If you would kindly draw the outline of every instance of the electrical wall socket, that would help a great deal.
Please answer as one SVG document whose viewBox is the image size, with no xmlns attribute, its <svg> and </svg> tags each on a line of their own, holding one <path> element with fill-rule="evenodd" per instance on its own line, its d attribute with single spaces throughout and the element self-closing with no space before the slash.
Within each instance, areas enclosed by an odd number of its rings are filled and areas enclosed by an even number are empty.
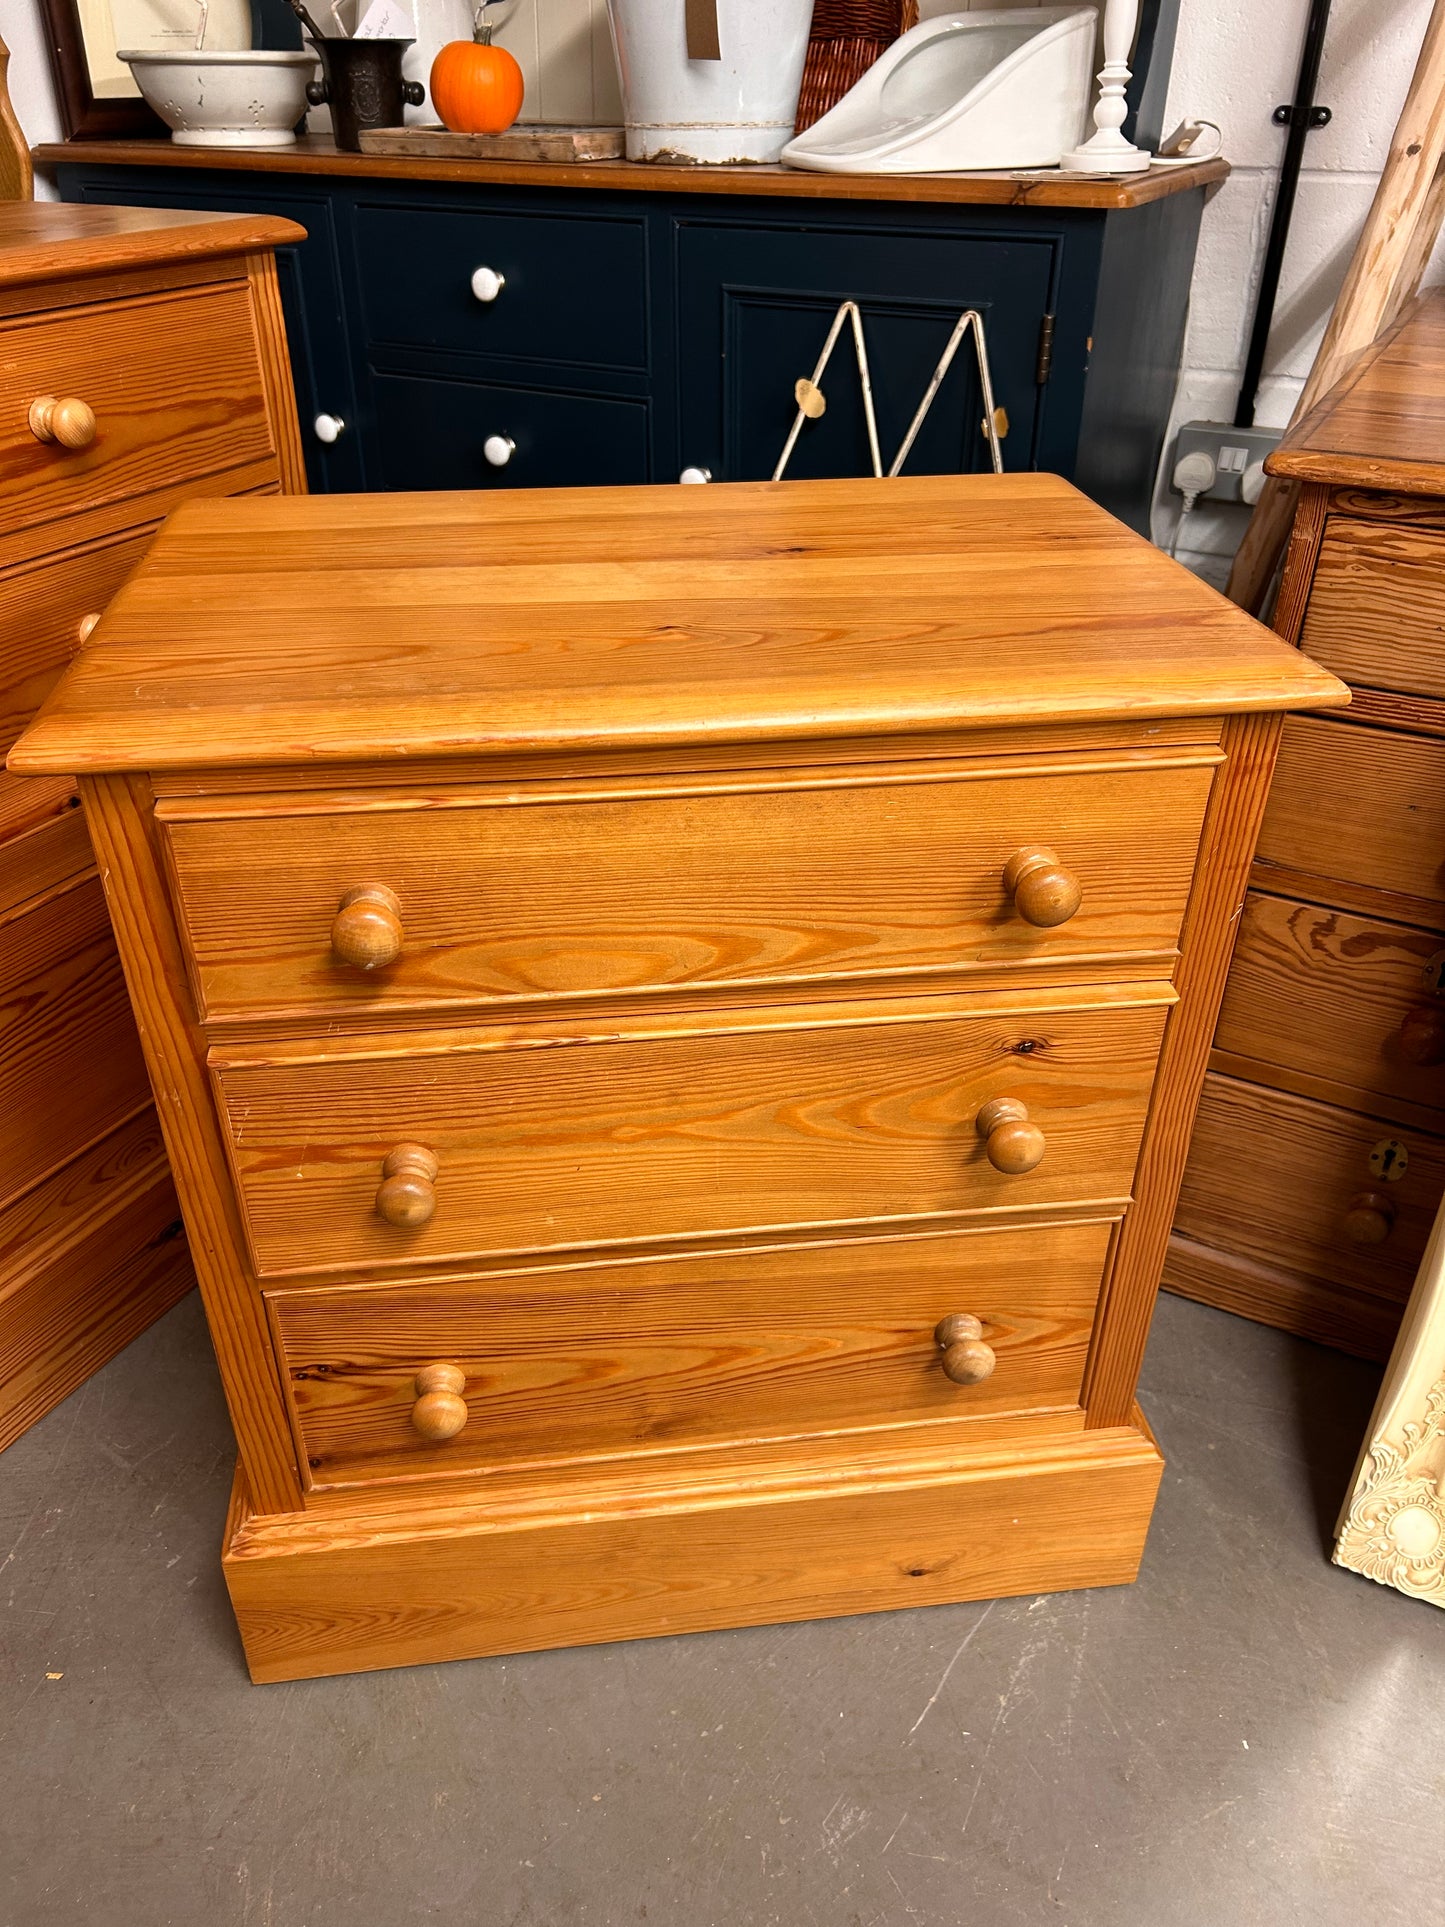
<svg viewBox="0 0 1445 1927">
<path fill-rule="evenodd" d="M 1171 476 L 1182 457 L 1201 450 L 1215 463 L 1215 482 L 1200 494 L 1199 500 L 1241 504 L 1241 483 L 1246 470 L 1265 459 L 1281 440 L 1282 430 L 1255 427 L 1245 428 L 1205 421 L 1192 421 L 1178 429 L 1169 471 Z"/>
</svg>

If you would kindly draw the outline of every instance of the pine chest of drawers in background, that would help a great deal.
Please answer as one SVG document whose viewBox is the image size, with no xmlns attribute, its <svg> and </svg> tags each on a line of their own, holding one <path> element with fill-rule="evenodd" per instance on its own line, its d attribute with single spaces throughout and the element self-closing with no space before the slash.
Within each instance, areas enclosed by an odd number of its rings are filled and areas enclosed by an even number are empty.
<svg viewBox="0 0 1445 1927">
<path fill-rule="evenodd" d="M 1445 1185 L 1445 297 L 1421 299 L 1271 456 L 1269 468 L 1301 486 L 1275 622 L 1278 632 L 1353 685 L 1347 714 L 1288 720 L 1180 1202 L 1165 1280 L 1173 1289 L 1332 1345 L 1382 1358 L 1387 1356 Z"/>
<path fill-rule="evenodd" d="M 0 750 L 9 748 L 174 505 L 196 494 L 256 493 L 304 486 L 271 248 L 302 236 L 281 220 L 28 204 L 0 206 Z M 7 1444 L 165 1309 L 191 1283 L 185 1248 L 133 1019 L 74 785 L 61 775 L 35 783 L 0 772 L 0 1446 Z"/>
<path fill-rule="evenodd" d="M 190 504 L 173 519 L 11 761 L 20 772 L 80 772 L 241 1450 L 224 1567 L 256 1679 L 1129 1580 L 1136 1572 L 1162 1463 L 1133 1397 L 1192 1116 L 1284 709 L 1343 702 L 1344 688 L 1052 477 L 1007 477 Z"/>
</svg>

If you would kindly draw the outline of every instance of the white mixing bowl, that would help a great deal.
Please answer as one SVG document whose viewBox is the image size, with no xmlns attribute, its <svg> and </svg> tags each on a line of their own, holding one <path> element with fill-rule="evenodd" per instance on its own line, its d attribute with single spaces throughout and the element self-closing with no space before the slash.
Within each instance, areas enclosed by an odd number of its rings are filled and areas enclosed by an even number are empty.
<svg viewBox="0 0 1445 1927">
<path fill-rule="evenodd" d="M 319 64 L 312 52 L 283 50 L 215 51 L 120 51 L 117 57 L 130 67 L 145 99 L 172 130 L 172 139 L 180 145 L 275 147 L 293 143 L 295 127 L 306 111 L 305 87 Z"/>
</svg>

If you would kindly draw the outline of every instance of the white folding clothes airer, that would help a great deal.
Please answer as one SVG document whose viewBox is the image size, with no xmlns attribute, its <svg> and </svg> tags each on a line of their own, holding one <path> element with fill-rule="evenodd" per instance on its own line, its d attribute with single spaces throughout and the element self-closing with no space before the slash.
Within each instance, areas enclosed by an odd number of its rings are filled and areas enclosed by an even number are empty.
<svg viewBox="0 0 1445 1927">
<path fill-rule="evenodd" d="M 856 302 L 848 300 L 839 305 L 811 376 L 798 379 L 794 386 L 797 413 L 771 478 L 781 481 L 806 420 L 820 418 L 827 406 L 820 384 L 846 319 L 851 322 L 874 478 L 884 479 L 862 315 Z M 974 332 L 980 389 L 984 412 L 981 426 L 989 443 L 993 472 L 1003 473 L 1002 453 L 982 316 L 972 308 L 960 314 L 885 478 L 897 477 L 915 442 L 966 332 Z"/>
</svg>

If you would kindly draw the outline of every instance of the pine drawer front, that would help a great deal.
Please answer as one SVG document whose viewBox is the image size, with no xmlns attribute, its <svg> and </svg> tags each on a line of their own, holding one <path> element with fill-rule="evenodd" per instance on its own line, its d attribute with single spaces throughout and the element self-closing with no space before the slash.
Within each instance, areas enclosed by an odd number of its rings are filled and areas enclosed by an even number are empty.
<svg viewBox="0 0 1445 1927">
<path fill-rule="evenodd" d="M 1445 912 L 1445 741 L 1310 717 L 1287 717 L 1257 854 L 1260 861 L 1298 874 L 1322 876 L 1322 895 L 1332 878 L 1374 893 L 1387 892 L 1422 905 L 1421 915 L 1433 921 Z"/>
<path fill-rule="evenodd" d="M 1441 610 L 1445 603 L 1445 537 L 1422 528 L 1335 516 L 1328 518 L 1311 585 L 1300 645 L 1315 659 L 1352 684 L 1445 698 L 1445 657 L 1441 648 Z"/>
<path fill-rule="evenodd" d="M 393 344 L 581 368 L 645 369 L 648 363 L 646 230 L 641 219 L 504 213 L 491 210 L 397 209 L 364 205 L 357 209 L 356 232 L 366 333 L 372 347 Z"/>
<path fill-rule="evenodd" d="M 149 529 L 0 573 L 0 633 L 6 644 L 0 674 L 0 757 L 8 750 L 80 646 L 91 625 L 89 619 L 98 615 L 145 553 L 154 531 Z"/>
<path fill-rule="evenodd" d="M 0 923 L 0 1204 L 15 1196 L 150 1103 L 150 1092 L 99 879 L 90 876 Z"/>
<path fill-rule="evenodd" d="M 803 986 L 814 982 L 1119 960 L 1141 977 L 1169 974 L 1217 753 L 1205 750 L 1194 763 L 1009 775 L 996 770 L 903 780 L 857 770 L 787 787 L 677 785 L 651 794 L 591 794 L 538 785 L 530 793 L 394 795 L 347 813 L 277 797 L 262 814 L 201 817 L 179 802 L 161 804 L 183 931 L 202 1010 L 211 1019 L 348 1011 L 385 1012 L 725 985 Z M 1082 889 L 1078 910 L 1052 927 L 1027 922 L 1027 878 L 1016 901 L 1005 886 L 1006 865 L 1017 850 L 1049 849 Z M 346 897 L 378 886 L 395 898 L 395 960 L 364 968 L 343 961 Z"/>
<path fill-rule="evenodd" d="M 1170 989 L 1148 984 L 1108 1005 L 1039 995 L 961 1016 L 957 999 L 764 1011 L 663 1024 L 535 1025 L 477 1033 L 416 1033 L 372 1042 L 213 1052 L 214 1079 L 255 1265 L 260 1276 L 461 1260 L 504 1253 L 761 1229 L 1124 1202 L 1128 1200 Z M 978 1120 L 990 1101 L 1009 1098 L 1027 1113 L 985 1141 Z M 420 1223 L 387 1222 L 381 1210 L 408 1186 L 421 1192 Z M 1042 1161 L 1027 1169 L 1000 1170 L 1014 1152 L 1042 1148 Z M 430 1179 L 405 1147 L 436 1161 Z"/>
<path fill-rule="evenodd" d="M 32 900 L 44 896 L 93 867 L 93 855 L 80 807 L 68 808 L 17 835 L 0 839 L 0 919 L 4 919 Z"/>
<path fill-rule="evenodd" d="M 1075 1406 L 1113 1227 L 1097 1222 L 780 1248 L 474 1277 L 468 1281 L 276 1293 L 269 1311 L 312 1483 L 319 1486 L 628 1455 Z M 935 1330 L 958 1313 L 980 1321 L 979 1380 L 959 1383 L 947 1375 Z M 461 1374 L 464 1405 L 414 1414 L 439 1363 Z"/>
<path fill-rule="evenodd" d="M 67 311 L 0 325 L 0 486 L 11 528 L 34 527 L 83 508 L 89 510 L 274 456 L 249 291 L 240 283 Z M 46 398 L 77 398 L 94 414 L 94 438 L 79 448 L 40 438 L 31 426 L 32 405 Z"/>
<path fill-rule="evenodd" d="M 1429 1134 L 1359 1116 L 1333 1106 L 1211 1074 L 1207 1076 L 1174 1223 L 1176 1232 L 1276 1269 L 1325 1280 L 1401 1302 L 1409 1294 L 1445 1183 L 1445 1142 Z"/>
<path fill-rule="evenodd" d="M 1374 1099 L 1438 1113 L 1445 1104 L 1445 998 L 1440 993 L 1445 950 L 1437 934 L 1259 893 L 1248 895 L 1215 1038 L 1216 1051 L 1243 1061 L 1240 1075 L 1270 1077 L 1270 1066 L 1307 1080 L 1305 1093 L 1363 1107 Z"/>
</svg>

